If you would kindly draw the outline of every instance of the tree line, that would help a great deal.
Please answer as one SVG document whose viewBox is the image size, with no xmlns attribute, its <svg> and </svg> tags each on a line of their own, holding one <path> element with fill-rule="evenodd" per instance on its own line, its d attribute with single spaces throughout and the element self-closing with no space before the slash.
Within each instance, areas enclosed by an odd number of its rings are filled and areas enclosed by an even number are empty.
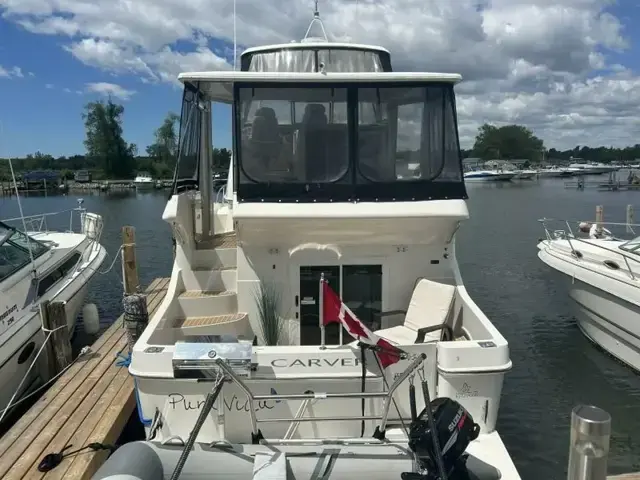
<svg viewBox="0 0 640 480">
<path fill-rule="evenodd" d="M 137 172 L 147 171 L 156 178 L 171 178 L 177 161 L 179 116 L 170 111 L 154 133 L 154 142 L 145 149 L 145 155 L 139 154 L 137 145 L 124 141 L 122 123 L 125 107 L 110 100 L 90 102 L 85 107 L 82 117 L 85 128 L 85 154 L 56 157 L 38 151 L 23 158 L 11 158 L 16 173 L 38 170 L 51 170 L 60 172 L 63 177 L 72 179 L 75 171 L 85 169 L 91 171 L 93 179 L 124 179 L 133 178 Z M 485 123 L 479 128 L 472 150 L 462 150 L 463 157 L 476 157 L 484 160 L 499 159 L 525 159 L 533 163 L 549 160 L 567 160 L 579 158 L 589 161 L 606 163 L 621 161 L 632 162 L 640 159 L 640 144 L 619 148 L 602 146 L 598 147 L 578 146 L 568 150 L 546 149 L 544 142 L 524 125 L 507 125 L 499 127 Z M 214 167 L 227 168 L 232 154 L 228 149 L 213 148 Z M 10 180 L 10 170 L 7 162 L 0 162 L 0 180 Z"/>
<path fill-rule="evenodd" d="M 90 170 L 93 180 L 110 179 L 127 179 L 135 177 L 137 172 L 147 172 L 159 179 L 167 179 L 173 176 L 178 154 L 178 141 L 179 115 L 169 112 L 154 133 L 154 142 L 146 148 L 144 156 L 139 154 L 137 145 L 125 141 L 122 124 L 125 107 L 110 100 L 91 102 L 85 106 L 82 117 L 85 129 L 85 154 L 56 157 L 38 151 L 23 158 L 11 158 L 15 174 L 31 171 L 47 170 L 60 172 L 62 177 L 72 179 L 76 170 Z M 214 165 L 224 169 L 228 166 L 232 153 L 226 148 L 214 148 L 213 155 Z M 11 176 L 9 162 L 0 161 L 0 180 L 10 180 Z"/>
<path fill-rule="evenodd" d="M 640 144 L 620 148 L 603 146 L 595 147 L 581 146 L 579 145 L 571 149 L 561 150 L 554 148 L 546 149 L 542 140 L 526 127 L 521 125 L 507 125 L 499 127 L 489 124 L 483 124 L 478 130 L 472 149 L 462 151 L 463 157 L 476 157 L 484 160 L 499 159 L 526 159 L 533 163 L 537 163 L 546 160 L 569 160 L 578 158 L 588 161 L 605 163 L 618 162 L 632 162 L 640 159 Z"/>
</svg>

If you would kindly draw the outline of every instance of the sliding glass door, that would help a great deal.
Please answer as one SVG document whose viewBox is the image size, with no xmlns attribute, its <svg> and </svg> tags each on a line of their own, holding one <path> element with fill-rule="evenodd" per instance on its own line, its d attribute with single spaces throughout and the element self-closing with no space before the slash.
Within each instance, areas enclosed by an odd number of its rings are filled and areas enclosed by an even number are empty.
<svg viewBox="0 0 640 480">
<path fill-rule="evenodd" d="M 330 286 L 342 299 L 347 306 L 371 331 L 380 327 L 375 322 L 375 314 L 381 312 L 382 294 L 382 265 L 344 265 L 342 266 L 301 266 L 299 272 L 300 283 L 299 288 L 300 330 L 300 345 L 320 345 L 320 338 L 319 317 L 320 313 L 319 296 L 319 283 L 322 273 Z M 341 343 L 340 327 L 336 323 L 326 327 L 326 345 L 336 345 Z M 350 343 L 352 339 L 347 332 L 343 330 L 342 335 L 342 343 Z"/>
</svg>

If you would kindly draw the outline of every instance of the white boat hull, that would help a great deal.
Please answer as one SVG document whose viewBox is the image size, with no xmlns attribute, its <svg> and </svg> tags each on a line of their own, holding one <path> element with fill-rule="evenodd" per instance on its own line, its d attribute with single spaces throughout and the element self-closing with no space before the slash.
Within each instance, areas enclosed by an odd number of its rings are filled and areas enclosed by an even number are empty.
<svg viewBox="0 0 640 480">
<path fill-rule="evenodd" d="M 580 281 L 575 281 L 570 291 L 570 298 L 574 300 L 577 312 L 577 321 L 580 329 L 587 338 L 619 360 L 640 373 L 640 307 L 614 296 L 607 292 Z"/>
<path fill-rule="evenodd" d="M 626 265 L 623 255 L 615 250 L 621 242 L 603 240 L 584 242 L 573 240 L 571 245 L 582 253 L 581 259 L 577 259 L 571 255 L 570 245 L 564 240 L 546 240 L 539 244 L 539 258 L 548 265 L 564 275 L 570 283 L 568 293 L 576 308 L 577 325 L 586 337 L 625 364 L 640 372 L 640 287 L 625 269 Z M 605 260 L 621 265 L 618 269 L 613 270 L 602 265 Z M 628 264 L 631 269 L 634 262 L 629 260 Z M 640 272 L 634 272 L 634 276 Z"/>
<path fill-rule="evenodd" d="M 20 393 L 14 398 L 14 403 L 39 385 L 49 380 L 48 366 L 51 359 L 47 358 L 46 349 L 42 351 L 36 363 L 23 383 L 22 379 L 27 373 L 30 366 L 45 340 L 45 336 L 40 327 L 41 323 L 40 314 L 36 312 L 26 322 L 21 331 L 9 341 L 7 347 L 15 349 L 13 353 L 0 367 L 0 407 L 0 415 L 7 406 L 11 398 L 22 382 Z M 88 283 L 79 278 L 76 282 L 70 284 L 57 296 L 50 301 L 59 301 L 66 302 L 65 308 L 68 330 L 72 337 L 75 331 L 76 320 L 84 303 L 88 290 Z M 16 339 L 27 338 L 19 347 L 15 348 Z"/>
</svg>

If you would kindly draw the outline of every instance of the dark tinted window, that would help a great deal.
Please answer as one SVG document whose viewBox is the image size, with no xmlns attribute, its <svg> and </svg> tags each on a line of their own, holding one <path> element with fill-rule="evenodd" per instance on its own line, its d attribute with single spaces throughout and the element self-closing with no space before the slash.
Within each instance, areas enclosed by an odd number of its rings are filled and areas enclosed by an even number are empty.
<svg viewBox="0 0 640 480">
<path fill-rule="evenodd" d="M 56 283 L 70 272 L 77 264 L 81 256 L 80 252 L 74 252 L 69 259 L 66 260 L 61 266 L 45 275 L 44 277 L 40 279 L 38 286 L 38 297 L 43 295 L 45 293 Z"/>
</svg>

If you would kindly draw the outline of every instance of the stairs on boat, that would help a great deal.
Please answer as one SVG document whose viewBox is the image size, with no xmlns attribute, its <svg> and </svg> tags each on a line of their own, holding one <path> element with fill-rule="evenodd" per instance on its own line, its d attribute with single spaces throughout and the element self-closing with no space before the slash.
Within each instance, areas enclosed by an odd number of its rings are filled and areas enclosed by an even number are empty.
<svg viewBox="0 0 640 480">
<path fill-rule="evenodd" d="M 247 314 L 238 312 L 237 291 L 237 238 L 234 231 L 215 235 L 208 241 L 200 241 L 194 254 L 194 264 L 192 270 L 181 272 L 185 289 L 177 298 L 180 313 L 172 323 L 174 328 L 180 328 L 185 334 L 194 335 L 230 334 L 241 335 L 251 333 Z"/>
</svg>

